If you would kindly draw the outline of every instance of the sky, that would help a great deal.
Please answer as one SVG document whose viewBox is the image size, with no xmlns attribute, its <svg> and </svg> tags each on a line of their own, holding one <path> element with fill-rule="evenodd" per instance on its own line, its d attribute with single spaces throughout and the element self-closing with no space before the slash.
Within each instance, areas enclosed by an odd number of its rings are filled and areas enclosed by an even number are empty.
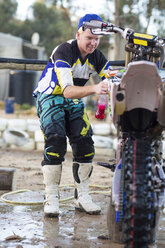
<svg viewBox="0 0 165 248">
<path fill-rule="evenodd" d="M 89 0 L 91 1 L 83 0 L 79 0 L 78 3 L 81 8 L 81 13 L 79 13 L 77 12 L 76 14 L 81 16 L 82 15 L 86 14 L 87 12 L 90 13 L 95 13 L 97 14 L 103 12 L 104 6 L 104 1 L 102 0 Z M 18 4 L 17 13 L 18 18 L 24 20 L 26 17 L 27 15 L 29 18 L 30 14 L 30 6 L 36 1 L 34 0 L 17 0 Z"/>
<path fill-rule="evenodd" d="M 27 12 L 29 8 L 35 1 L 36 0 L 17 0 L 18 5 L 17 10 L 17 15 L 20 19 L 24 20 L 26 18 Z"/>
</svg>

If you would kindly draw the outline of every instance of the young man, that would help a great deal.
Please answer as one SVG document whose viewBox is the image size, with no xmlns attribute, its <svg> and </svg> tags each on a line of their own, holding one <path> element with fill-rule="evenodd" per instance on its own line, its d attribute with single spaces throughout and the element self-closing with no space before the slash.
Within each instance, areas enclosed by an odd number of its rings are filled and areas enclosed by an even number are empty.
<svg viewBox="0 0 165 248">
<path fill-rule="evenodd" d="M 52 217 L 59 215 L 59 195 L 58 188 L 60 181 L 62 169 L 62 164 L 67 149 L 66 137 L 68 137 L 72 148 L 73 158 L 73 174 L 75 182 L 75 206 L 89 214 L 100 214 L 101 208 L 94 203 L 88 192 L 89 179 L 92 172 L 92 162 L 94 155 L 94 143 L 92 139 L 92 130 L 87 116 L 85 107 L 81 98 L 93 94 L 108 94 L 108 86 L 106 82 L 102 81 L 97 85 L 84 86 L 92 73 L 96 71 L 104 81 L 107 70 L 110 65 L 102 53 L 97 49 L 100 39 L 99 35 L 93 35 L 90 30 L 82 28 L 83 22 L 89 22 L 94 20 L 98 22 L 102 22 L 102 18 L 95 14 L 87 14 L 80 19 L 77 32 L 76 39 L 65 42 L 54 49 L 51 55 L 48 63 L 42 74 L 39 82 L 34 94 L 37 98 L 36 103 L 39 119 L 40 117 L 41 126 L 45 139 L 45 143 L 44 158 L 42 162 L 42 166 L 45 188 L 45 198 L 44 211 L 45 215 Z"/>
</svg>

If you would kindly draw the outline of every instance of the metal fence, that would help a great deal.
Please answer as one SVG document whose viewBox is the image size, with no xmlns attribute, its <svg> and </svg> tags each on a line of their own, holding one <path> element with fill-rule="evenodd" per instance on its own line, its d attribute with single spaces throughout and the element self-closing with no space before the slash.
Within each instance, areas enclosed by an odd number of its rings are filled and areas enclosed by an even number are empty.
<svg viewBox="0 0 165 248">
<path fill-rule="evenodd" d="M 38 71 L 42 71 L 47 63 L 47 61 L 45 60 L 27 59 L 23 59 L 7 58 L 0 58 L 0 69 L 6 69 L 27 70 Z M 123 60 L 119 60 L 121 61 L 110 61 L 110 64 L 113 66 L 123 66 L 125 65 L 125 61 Z"/>
</svg>

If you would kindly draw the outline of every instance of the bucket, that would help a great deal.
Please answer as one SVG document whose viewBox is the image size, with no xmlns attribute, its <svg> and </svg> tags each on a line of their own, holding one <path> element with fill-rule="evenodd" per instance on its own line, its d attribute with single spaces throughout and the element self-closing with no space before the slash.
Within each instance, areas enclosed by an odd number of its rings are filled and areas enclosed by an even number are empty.
<svg viewBox="0 0 165 248">
<path fill-rule="evenodd" d="M 16 186 L 15 169 L 13 168 L 0 168 L 0 190 L 15 190 Z"/>
<path fill-rule="evenodd" d="M 5 100 L 5 111 L 7 114 L 14 113 L 14 104 L 15 98 L 14 97 L 10 97 L 6 99 Z"/>
</svg>

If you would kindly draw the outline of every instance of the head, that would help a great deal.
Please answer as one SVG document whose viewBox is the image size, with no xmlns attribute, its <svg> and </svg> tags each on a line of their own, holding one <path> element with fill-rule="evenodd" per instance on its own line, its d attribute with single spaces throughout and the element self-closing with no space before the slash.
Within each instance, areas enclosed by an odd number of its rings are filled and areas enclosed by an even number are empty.
<svg viewBox="0 0 165 248">
<path fill-rule="evenodd" d="M 78 30 L 76 36 L 78 45 L 80 52 L 83 57 L 87 56 L 87 54 L 89 54 L 93 53 L 96 48 L 98 47 L 100 39 L 100 37 L 99 35 L 95 35 L 91 33 L 90 29 L 83 29 L 82 26 L 84 22 L 89 22 L 95 20 L 100 22 L 102 19 L 101 17 L 95 14 L 87 14 L 81 18 L 78 25 Z"/>
</svg>

